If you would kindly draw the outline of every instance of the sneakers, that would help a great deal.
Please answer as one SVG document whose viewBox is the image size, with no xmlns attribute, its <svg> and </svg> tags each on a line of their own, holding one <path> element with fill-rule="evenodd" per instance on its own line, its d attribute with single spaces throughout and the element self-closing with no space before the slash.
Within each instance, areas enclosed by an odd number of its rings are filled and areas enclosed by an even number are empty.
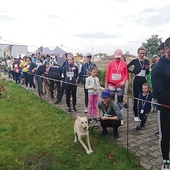
<svg viewBox="0 0 170 170">
<path fill-rule="evenodd" d="M 145 129 L 144 125 L 142 128 L 139 124 L 137 127 L 136 125 L 136 130 L 141 130 L 139 129 L 144 130 Z"/>
<path fill-rule="evenodd" d="M 156 132 L 155 134 L 158 138 L 159 136 L 159 132 Z"/>
<path fill-rule="evenodd" d="M 170 161 L 168 160 L 163 160 L 162 170 L 170 170 Z"/>
<path fill-rule="evenodd" d="M 121 121 L 121 126 L 125 125 L 124 124 L 124 121 L 122 119 Z"/>
<path fill-rule="evenodd" d="M 44 99 L 46 97 L 44 95 L 40 95 L 40 98 Z"/>
<path fill-rule="evenodd" d="M 137 117 L 134 117 L 134 121 L 139 122 L 141 120 Z"/>
<path fill-rule="evenodd" d="M 62 101 L 58 100 L 53 104 L 57 104 L 61 102 Z"/>
<path fill-rule="evenodd" d="M 87 113 L 88 111 L 87 107 L 85 107 L 84 113 Z"/>
<path fill-rule="evenodd" d="M 77 112 L 77 109 L 75 107 L 73 108 L 74 112 Z"/>
<path fill-rule="evenodd" d="M 145 126 L 143 126 L 142 128 L 141 126 L 141 130 L 145 130 Z"/>
<path fill-rule="evenodd" d="M 69 109 L 68 107 L 68 111 L 69 113 L 73 112 L 70 107 Z"/>
<path fill-rule="evenodd" d="M 119 134 L 117 130 L 114 130 L 113 133 L 113 135 L 115 139 L 119 138 Z"/>
<path fill-rule="evenodd" d="M 141 128 L 141 126 L 139 124 L 137 127 L 136 125 L 136 130 L 140 130 Z"/>
<path fill-rule="evenodd" d="M 92 123 L 92 119 L 90 118 L 88 118 L 88 124 Z"/>
</svg>

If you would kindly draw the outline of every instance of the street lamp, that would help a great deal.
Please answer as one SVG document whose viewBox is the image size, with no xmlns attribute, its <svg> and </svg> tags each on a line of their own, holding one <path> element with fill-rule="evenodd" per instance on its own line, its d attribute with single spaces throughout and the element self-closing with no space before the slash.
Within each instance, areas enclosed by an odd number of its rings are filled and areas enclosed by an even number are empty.
<svg viewBox="0 0 170 170">
<path fill-rule="evenodd" d="M 92 55 L 93 57 L 93 52 L 94 46 L 92 49 Z"/>
<path fill-rule="evenodd" d="M 94 46 L 92 49 L 92 59 L 94 62 L 93 52 Z"/>
</svg>

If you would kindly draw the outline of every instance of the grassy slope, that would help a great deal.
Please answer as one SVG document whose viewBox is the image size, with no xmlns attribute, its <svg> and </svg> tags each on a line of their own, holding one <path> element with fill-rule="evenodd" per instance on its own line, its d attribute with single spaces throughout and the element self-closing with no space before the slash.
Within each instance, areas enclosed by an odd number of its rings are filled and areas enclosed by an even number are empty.
<svg viewBox="0 0 170 170">
<path fill-rule="evenodd" d="M 93 169 L 104 170 L 102 169 L 130 170 L 143 169 L 138 166 L 134 157 L 129 154 L 128 157 L 125 149 L 117 146 L 109 141 L 108 139 L 100 136 L 97 132 L 90 135 L 91 145 L 94 153 L 90 155 L 86 155 L 85 151 L 79 143 L 74 143 L 73 127 L 74 119 L 62 111 L 44 101 L 41 101 L 38 97 L 15 84 L 8 82 L 7 86 L 10 96 L 8 100 L 4 94 L 0 99 L 0 169 L 59 169 L 57 170 L 72 169 L 76 170 L 83 169 Z"/>
</svg>

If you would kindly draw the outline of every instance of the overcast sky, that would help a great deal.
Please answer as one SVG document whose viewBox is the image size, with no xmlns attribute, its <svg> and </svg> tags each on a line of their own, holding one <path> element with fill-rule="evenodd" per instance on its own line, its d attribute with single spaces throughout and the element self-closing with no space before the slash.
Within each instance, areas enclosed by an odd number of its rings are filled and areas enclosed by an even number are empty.
<svg viewBox="0 0 170 170">
<path fill-rule="evenodd" d="M 170 36 L 170 0 L 144 0 L 140 1 L 136 0 L 5 0 L 1 2 L 0 9 L 0 38 L 1 36 L 0 43 L 10 43 L 27 45 L 29 51 L 35 51 L 39 46 L 48 47 L 53 50 L 57 46 L 62 47 L 66 52 L 81 53 L 85 54 L 88 52 L 96 54 L 100 52 L 102 53 L 113 54 L 116 48 L 121 48 L 123 52 L 129 51 L 131 54 L 136 55 L 137 48 L 141 46 L 143 42 L 144 42 L 153 35 L 157 34 L 163 41 Z"/>
</svg>

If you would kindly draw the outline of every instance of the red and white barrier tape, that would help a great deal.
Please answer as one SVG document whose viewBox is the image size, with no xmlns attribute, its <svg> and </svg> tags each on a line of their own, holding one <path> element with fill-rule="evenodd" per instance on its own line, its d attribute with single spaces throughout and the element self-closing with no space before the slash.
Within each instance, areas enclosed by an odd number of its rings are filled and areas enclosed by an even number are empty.
<svg viewBox="0 0 170 170">
<path fill-rule="evenodd" d="M 27 74 L 32 74 L 30 75 L 38 76 L 44 79 L 50 80 L 54 80 L 53 81 L 62 83 L 67 84 L 78 86 L 77 82 L 75 85 L 75 83 L 65 82 L 67 81 L 53 79 L 48 77 L 42 76 L 35 74 L 27 72 Z"/>
<path fill-rule="evenodd" d="M 141 101 L 149 103 L 160 106 L 168 108 L 170 108 L 170 106 L 168 105 L 162 104 L 155 102 L 150 101 L 141 99 L 140 98 L 132 97 L 131 98 Z"/>
</svg>

